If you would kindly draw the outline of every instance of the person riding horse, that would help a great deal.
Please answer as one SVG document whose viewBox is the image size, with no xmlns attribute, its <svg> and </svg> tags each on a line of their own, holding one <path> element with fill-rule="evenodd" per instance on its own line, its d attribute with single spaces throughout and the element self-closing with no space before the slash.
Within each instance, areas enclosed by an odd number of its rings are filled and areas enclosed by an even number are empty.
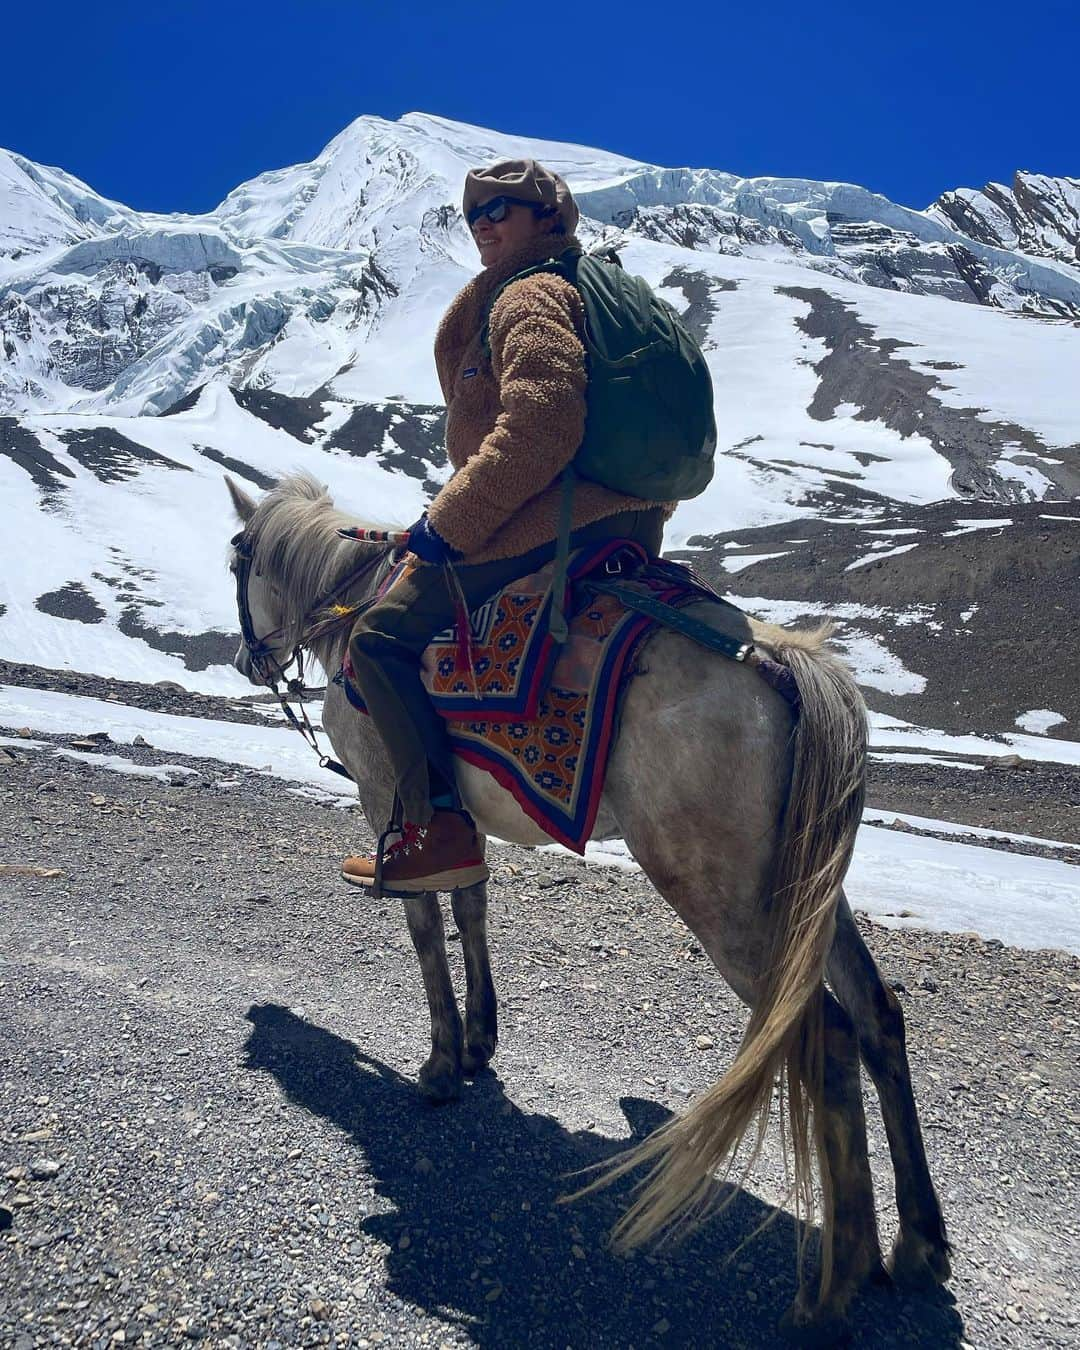
<svg viewBox="0 0 1080 1350">
<path fill-rule="evenodd" d="M 587 371 L 582 300 L 571 281 L 545 271 L 510 281 L 516 274 L 574 245 L 579 212 L 564 179 L 531 159 L 503 161 L 467 174 L 462 207 L 484 269 L 455 298 L 438 327 L 434 355 L 446 406 L 446 447 L 455 472 L 408 534 L 414 563 L 381 599 L 359 617 L 348 643 L 353 678 L 388 752 L 405 821 L 404 830 L 383 858 L 382 884 L 410 894 L 472 885 L 489 878 L 481 838 L 458 798 L 449 736 L 419 676 L 421 655 L 433 637 L 455 621 L 458 603 L 443 564 L 453 563 L 463 603 L 472 609 L 510 582 L 549 563 L 555 557 L 563 470 L 570 465 L 585 433 Z M 617 537 L 640 542 L 652 556 L 660 552 L 664 524 L 676 504 L 640 500 L 582 479 L 573 496 L 571 548 Z M 375 880 L 375 858 L 345 858 L 341 873 L 348 882 L 371 886 Z"/>
</svg>

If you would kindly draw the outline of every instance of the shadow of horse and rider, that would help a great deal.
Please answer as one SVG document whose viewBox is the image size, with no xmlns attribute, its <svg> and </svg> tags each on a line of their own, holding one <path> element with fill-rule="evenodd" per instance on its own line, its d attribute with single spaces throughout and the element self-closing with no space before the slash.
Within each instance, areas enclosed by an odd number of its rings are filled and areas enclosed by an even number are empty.
<svg viewBox="0 0 1080 1350">
<path fill-rule="evenodd" d="M 507 1097 L 498 1078 L 488 1071 L 475 1080 L 458 1107 L 437 1110 L 421 1100 L 414 1081 L 326 1030 L 274 1004 L 251 1007 L 246 1067 L 273 1075 L 291 1103 L 334 1124 L 362 1151 L 377 1191 L 393 1210 L 362 1216 L 356 1228 L 386 1245 L 387 1288 L 398 1298 L 461 1329 L 477 1346 L 640 1347 L 651 1345 L 762 1347 L 785 1344 L 776 1326 L 779 1315 L 795 1295 L 796 1222 L 787 1212 L 777 1214 L 746 1190 L 717 1189 L 730 1203 L 702 1228 L 681 1241 L 625 1258 L 609 1249 L 608 1234 L 629 1200 L 630 1183 L 620 1182 L 568 1205 L 558 1199 L 576 1186 L 572 1176 L 627 1149 L 669 1118 L 667 1108 L 640 1098 L 620 1099 L 633 1138 L 620 1141 L 588 1129 L 569 1131 L 553 1116 L 522 1110 Z M 948 1292 L 916 1296 L 875 1288 L 862 1294 L 850 1311 L 851 1344 L 884 1349 L 915 1344 L 943 1350 L 962 1346 L 962 1322 Z"/>
</svg>

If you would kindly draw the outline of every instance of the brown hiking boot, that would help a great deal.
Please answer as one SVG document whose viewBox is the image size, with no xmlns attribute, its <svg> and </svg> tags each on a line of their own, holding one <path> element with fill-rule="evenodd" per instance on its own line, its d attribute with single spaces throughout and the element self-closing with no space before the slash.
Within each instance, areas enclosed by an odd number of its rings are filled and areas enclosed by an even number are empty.
<svg viewBox="0 0 1080 1350">
<path fill-rule="evenodd" d="M 406 822 L 400 838 L 385 849 L 382 872 L 383 890 L 415 895 L 427 891 L 449 891 L 486 881 L 490 874 L 484 860 L 483 844 L 470 819 L 461 812 L 437 809 L 425 830 Z M 371 888 L 375 883 L 376 862 L 374 858 L 354 856 L 344 859 L 341 877 L 351 883 Z"/>
</svg>

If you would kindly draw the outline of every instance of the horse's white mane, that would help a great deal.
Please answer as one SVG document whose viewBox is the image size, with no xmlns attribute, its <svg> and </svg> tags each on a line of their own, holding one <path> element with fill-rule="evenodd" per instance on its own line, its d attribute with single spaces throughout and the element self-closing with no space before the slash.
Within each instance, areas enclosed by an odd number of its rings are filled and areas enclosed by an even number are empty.
<svg viewBox="0 0 1080 1350">
<path fill-rule="evenodd" d="M 288 619 L 299 621 L 313 604 L 326 595 L 371 551 L 380 551 L 386 546 L 341 539 L 338 530 L 358 522 L 335 507 L 326 489 L 310 473 L 300 472 L 283 477 L 258 503 L 244 530 L 252 544 L 257 567 L 271 577 L 281 592 Z"/>
</svg>

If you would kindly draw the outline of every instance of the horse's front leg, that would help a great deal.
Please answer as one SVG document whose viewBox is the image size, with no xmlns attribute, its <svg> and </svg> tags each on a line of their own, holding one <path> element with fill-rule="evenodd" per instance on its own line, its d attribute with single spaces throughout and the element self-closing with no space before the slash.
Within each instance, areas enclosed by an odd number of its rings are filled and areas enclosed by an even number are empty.
<svg viewBox="0 0 1080 1350">
<path fill-rule="evenodd" d="M 475 1075 L 485 1068 L 494 1054 L 497 1043 L 497 1000 L 491 972 L 486 929 L 487 899 L 485 882 L 453 892 L 451 898 L 453 914 L 461 936 L 466 976 L 466 1007 L 465 1046 L 462 1058 L 462 1069 L 467 1076 Z"/>
<path fill-rule="evenodd" d="M 443 920 L 437 896 L 431 891 L 406 900 L 404 907 L 411 938 L 420 962 L 431 1019 L 431 1054 L 420 1070 L 418 1082 L 422 1093 L 434 1103 L 456 1099 L 460 1094 L 462 1083 L 462 1024 L 453 989 L 447 958 Z"/>
</svg>

